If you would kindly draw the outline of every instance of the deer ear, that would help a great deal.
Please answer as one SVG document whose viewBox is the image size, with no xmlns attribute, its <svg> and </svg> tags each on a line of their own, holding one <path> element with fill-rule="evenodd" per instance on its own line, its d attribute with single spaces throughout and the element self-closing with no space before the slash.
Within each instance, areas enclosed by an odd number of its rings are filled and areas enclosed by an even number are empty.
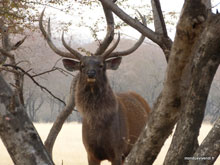
<svg viewBox="0 0 220 165">
<path fill-rule="evenodd" d="M 119 66 L 121 62 L 122 58 L 123 57 L 117 57 L 115 58 L 109 59 L 105 61 L 106 63 L 106 69 L 110 69 L 114 70 L 118 69 Z"/>
<path fill-rule="evenodd" d="M 63 59 L 62 62 L 63 60 L 63 64 L 66 70 L 67 69 L 69 71 L 75 71 L 80 69 L 80 62 L 78 61 L 67 59 Z"/>
</svg>

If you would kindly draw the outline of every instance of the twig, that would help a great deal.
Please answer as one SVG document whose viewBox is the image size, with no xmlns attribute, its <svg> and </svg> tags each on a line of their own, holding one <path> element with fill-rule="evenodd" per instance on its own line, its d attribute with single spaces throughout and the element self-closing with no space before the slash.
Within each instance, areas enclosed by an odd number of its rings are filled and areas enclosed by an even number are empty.
<svg viewBox="0 0 220 165">
<path fill-rule="evenodd" d="M 36 74 L 31 76 L 33 77 L 37 77 L 42 75 L 45 74 L 52 72 L 57 70 L 66 76 L 68 75 L 66 74 L 68 74 L 74 77 L 74 75 L 66 71 L 61 68 L 55 67 L 54 67 L 50 70 L 49 70 L 39 73 L 34 73 Z"/>
<path fill-rule="evenodd" d="M 58 69 L 56 68 L 52 68 L 51 70 L 45 71 L 31 76 L 34 77 L 41 76 L 41 75 L 52 72 Z"/>
<path fill-rule="evenodd" d="M 18 74 L 18 71 L 8 68 L 3 66 L 3 68 L 1 65 L 0 70 L 1 71 L 5 71 L 13 73 Z"/>
<path fill-rule="evenodd" d="M 32 76 L 20 67 L 18 66 L 13 65 L 9 64 L 4 64 L 3 66 L 7 67 L 11 67 L 17 70 L 19 70 L 29 77 L 35 84 L 41 88 L 41 90 L 45 90 L 47 92 L 53 97 L 61 102 L 66 106 L 66 103 L 64 101 L 57 97 L 50 91 L 45 87 L 39 84 L 33 77 L 34 76 Z"/>
<path fill-rule="evenodd" d="M 66 76 L 65 72 L 66 73 L 69 75 L 73 76 L 74 78 L 74 75 L 69 72 L 68 73 L 65 69 L 64 71 L 63 69 L 56 66 L 58 62 L 62 60 L 63 58 L 62 57 L 57 60 L 52 68 L 57 68 L 58 72 L 59 71 Z"/>
<path fill-rule="evenodd" d="M 30 66 L 30 61 L 26 60 L 22 60 L 18 62 L 17 61 L 16 66 L 19 64 L 24 63 L 28 63 Z"/>
</svg>

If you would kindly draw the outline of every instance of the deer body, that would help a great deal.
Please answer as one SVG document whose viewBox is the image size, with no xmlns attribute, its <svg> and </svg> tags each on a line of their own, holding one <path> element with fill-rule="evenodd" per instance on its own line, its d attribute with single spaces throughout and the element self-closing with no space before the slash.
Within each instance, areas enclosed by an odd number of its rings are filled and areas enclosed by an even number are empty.
<svg viewBox="0 0 220 165">
<path fill-rule="evenodd" d="M 83 119 L 82 130 L 83 138 L 83 142 L 87 152 L 89 165 L 100 164 L 100 161 L 107 159 L 112 162 L 113 165 L 120 165 L 128 154 L 132 146 L 139 136 L 144 126 L 145 126 L 150 109 L 145 100 L 137 94 L 132 92 L 115 94 L 110 87 L 106 74 L 106 69 L 117 69 L 121 61 L 121 57 L 114 58 L 104 62 L 103 59 L 99 57 L 85 57 L 80 63 L 69 59 L 64 59 L 63 62 L 66 69 L 71 70 L 79 69 L 81 71 L 77 77 L 75 87 L 75 96 L 76 106 Z"/>
<path fill-rule="evenodd" d="M 70 71 L 80 71 L 76 79 L 74 90 L 76 106 L 82 117 L 83 121 L 82 126 L 83 142 L 87 152 L 89 165 L 99 165 L 101 161 L 107 159 L 114 165 L 122 165 L 124 159 L 128 154 L 139 136 L 147 121 L 150 111 L 150 109 L 146 101 L 139 95 L 133 92 L 121 93 L 114 93 L 109 84 L 106 74 L 107 69 L 116 70 L 119 66 L 123 56 L 128 55 L 135 51 L 142 43 L 145 37 L 142 35 L 135 45 L 129 49 L 121 52 L 113 52 L 120 40 L 120 34 L 117 40 L 108 50 L 109 45 L 112 41 L 111 34 L 114 34 L 112 26 L 114 23 L 112 16 L 108 16 L 112 14 L 108 9 L 103 7 L 105 11 L 106 16 L 109 20 L 107 22 L 109 30 L 104 40 L 95 53 L 90 56 L 84 56 L 76 50 L 75 50 L 68 46 L 64 39 L 64 33 L 62 36 L 62 41 L 64 46 L 69 52 L 69 53 L 58 49 L 51 40 L 50 20 L 48 24 L 48 34 L 43 26 L 42 19 L 43 21 L 44 9 L 41 15 L 39 23 L 40 29 L 51 49 L 57 54 L 63 57 L 70 58 L 74 60 L 67 59 L 63 59 L 63 63 L 65 68 Z M 146 20 L 140 15 L 144 25 L 146 25 Z"/>
<path fill-rule="evenodd" d="M 117 100 L 119 101 L 118 110 L 117 108 L 110 114 L 101 117 L 105 118 L 99 122 L 100 118 L 95 117 L 90 124 L 86 118 L 86 116 L 83 120 L 83 141 L 88 154 L 88 158 L 89 164 L 93 164 L 90 162 L 96 162 L 98 165 L 100 161 L 106 159 L 112 162 L 112 164 L 116 164 L 120 165 L 128 154 L 132 146 L 135 142 L 144 126 L 147 120 L 147 112 L 142 106 L 136 107 L 129 107 L 132 108 L 140 108 L 140 112 L 134 112 L 135 109 L 131 109 L 129 114 L 127 107 L 130 105 L 128 104 L 126 108 L 121 100 Z M 126 96 L 131 97 L 130 94 L 122 94 L 124 95 L 122 99 L 127 99 Z"/>
</svg>

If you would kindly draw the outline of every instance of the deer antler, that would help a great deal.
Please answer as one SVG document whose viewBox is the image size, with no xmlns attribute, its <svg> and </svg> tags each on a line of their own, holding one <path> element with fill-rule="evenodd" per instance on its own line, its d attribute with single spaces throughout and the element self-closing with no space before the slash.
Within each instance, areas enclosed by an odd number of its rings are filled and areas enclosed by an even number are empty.
<svg viewBox="0 0 220 165">
<path fill-rule="evenodd" d="M 65 48 L 71 53 L 78 59 L 80 60 L 81 59 L 83 55 L 82 55 L 77 51 L 70 47 L 65 41 L 64 36 L 64 31 L 62 34 L 62 42 Z"/>
<path fill-rule="evenodd" d="M 115 49 L 118 45 L 120 40 L 120 33 L 118 33 L 118 37 L 117 41 L 113 44 L 111 48 L 110 48 L 105 52 L 101 55 L 104 59 L 108 58 L 108 57 Z"/>
<path fill-rule="evenodd" d="M 39 26 L 42 33 L 48 44 L 53 51 L 57 54 L 63 57 L 71 58 L 75 59 L 79 59 L 75 56 L 75 54 L 68 53 L 63 51 L 59 50 L 52 41 L 51 39 L 50 24 L 50 18 L 48 21 L 48 34 L 46 31 L 43 26 L 43 23 L 42 22 L 44 14 L 45 8 L 44 9 L 41 14 L 39 22 Z"/>
<path fill-rule="evenodd" d="M 134 44 L 134 46 L 124 51 L 118 52 L 114 52 L 109 55 L 108 58 L 120 56 L 125 56 L 130 54 L 134 52 L 143 42 L 145 38 L 144 34 L 143 36 L 142 34 L 138 41 Z M 147 26 L 146 25 L 146 21 L 145 17 L 143 17 L 138 11 L 138 13 L 142 20 L 143 25 Z"/>
</svg>

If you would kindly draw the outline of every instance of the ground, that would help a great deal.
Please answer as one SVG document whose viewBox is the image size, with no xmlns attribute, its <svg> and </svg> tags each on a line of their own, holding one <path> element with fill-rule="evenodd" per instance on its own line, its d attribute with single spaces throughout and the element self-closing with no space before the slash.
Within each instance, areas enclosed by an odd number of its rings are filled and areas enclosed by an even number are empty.
<svg viewBox="0 0 220 165">
<path fill-rule="evenodd" d="M 64 124 L 63 128 L 58 137 L 54 147 L 53 154 L 54 161 L 56 165 L 61 165 L 63 162 L 63 165 L 86 165 L 87 163 L 86 152 L 83 146 L 81 138 L 81 124 L 75 123 L 66 123 L 68 124 Z M 13 164 L 4 146 L 0 139 L 0 165 L 13 165 Z M 52 125 L 51 123 L 35 123 L 36 128 L 38 131 L 40 135 L 43 140 L 44 141 Z M 155 165 L 161 165 L 168 149 L 169 145 L 171 141 L 171 135 L 168 140 L 167 140 L 158 157 L 154 164 Z M 212 126 L 208 124 L 203 124 L 202 128 L 200 132 L 199 141 L 201 142 L 205 137 L 208 133 Z M 215 163 L 215 165 L 220 164 L 220 158 L 218 158 L 218 159 Z M 110 163 L 106 161 L 101 164 L 104 165 L 110 165 Z"/>
</svg>

